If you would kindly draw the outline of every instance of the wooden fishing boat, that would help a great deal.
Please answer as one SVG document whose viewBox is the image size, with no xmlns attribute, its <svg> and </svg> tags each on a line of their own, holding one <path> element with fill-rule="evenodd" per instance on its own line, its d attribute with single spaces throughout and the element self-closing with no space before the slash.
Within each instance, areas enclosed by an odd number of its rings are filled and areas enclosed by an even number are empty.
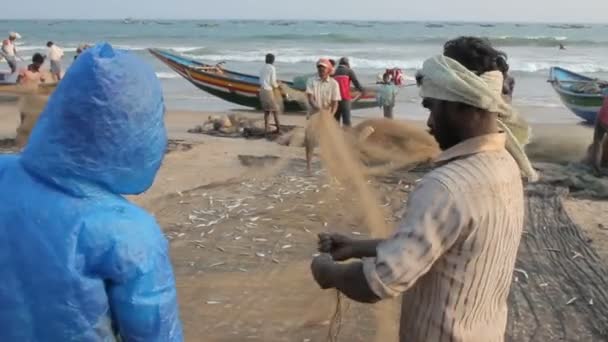
<svg viewBox="0 0 608 342">
<path fill-rule="evenodd" d="M 219 70 L 216 65 L 206 64 L 165 51 L 157 49 L 149 49 L 150 53 L 173 70 L 198 88 L 210 94 L 232 103 L 251 108 L 260 109 L 259 93 L 260 85 L 259 77 L 223 69 Z M 361 99 L 352 103 L 352 109 L 359 109 L 377 107 L 375 88 L 371 87 Z M 306 110 L 301 102 L 289 97 L 284 97 L 284 110 L 292 112 Z M 292 87 L 294 83 L 285 81 L 280 81 L 285 85 Z M 353 96 L 357 92 L 353 90 Z"/>
<path fill-rule="evenodd" d="M 599 90 L 598 80 L 582 75 L 570 71 L 559 67 L 552 67 L 550 71 L 549 81 L 559 96 L 563 104 L 575 114 L 589 124 L 594 124 L 597 115 L 602 105 L 603 97 Z"/>
</svg>

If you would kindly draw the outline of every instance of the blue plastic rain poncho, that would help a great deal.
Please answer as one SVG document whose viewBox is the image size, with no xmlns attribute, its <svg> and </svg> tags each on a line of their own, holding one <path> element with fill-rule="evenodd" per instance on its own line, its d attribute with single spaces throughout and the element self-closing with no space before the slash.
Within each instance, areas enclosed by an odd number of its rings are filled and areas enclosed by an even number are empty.
<svg viewBox="0 0 608 342">
<path fill-rule="evenodd" d="M 0 156 L 0 308 L 0 341 L 17 342 L 115 341 L 117 336 L 123 341 L 179 341 L 183 339 L 179 320 L 174 279 L 166 241 L 153 217 L 120 195 L 141 193 L 150 187 L 161 163 L 166 147 L 166 133 L 163 121 L 164 107 L 160 84 L 152 69 L 131 53 L 113 50 L 109 44 L 100 44 L 84 52 L 72 66 L 51 97 L 22 154 Z"/>
</svg>

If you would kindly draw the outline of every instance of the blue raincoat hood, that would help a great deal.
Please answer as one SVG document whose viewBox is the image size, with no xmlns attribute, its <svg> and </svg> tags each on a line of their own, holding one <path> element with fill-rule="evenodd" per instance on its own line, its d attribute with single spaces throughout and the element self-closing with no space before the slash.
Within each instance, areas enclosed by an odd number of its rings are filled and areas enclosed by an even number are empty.
<svg viewBox="0 0 608 342">
<path fill-rule="evenodd" d="M 100 44 L 80 55 L 52 95 L 34 130 L 26 149 L 21 155 L 0 155 L 0 292 L 0 341 L 41 342 L 114 342 L 118 341 L 183 342 L 174 278 L 167 242 L 155 219 L 142 209 L 127 201 L 121 194 L 139 193 L 150 187 L 164 155 L 167 138 L 163 121 L 164 108 L 160 85 L 153 70 L 131 53 L 113 50 L 109 44 Z"/>
<path fill-rule="evenodd" d="M 137 194 L 149 189 L 159 168 L 165 152 L 167 139 L 163 118 L 165 110 L 160 82 L 151 68 L 134 55 L 124 51 L 115 50 L 108 44 L 99 44 L 83 52 L 76 60 L 51 97 L 32 133 L 28 144 L 22 154 L 22 161 L 27 169 L 72 192 L 82 194 L 81 188 L 73 185 L 74 181 L 87 182 L 102 186 L 114 193 L 125 194 Z"/>
</svg>

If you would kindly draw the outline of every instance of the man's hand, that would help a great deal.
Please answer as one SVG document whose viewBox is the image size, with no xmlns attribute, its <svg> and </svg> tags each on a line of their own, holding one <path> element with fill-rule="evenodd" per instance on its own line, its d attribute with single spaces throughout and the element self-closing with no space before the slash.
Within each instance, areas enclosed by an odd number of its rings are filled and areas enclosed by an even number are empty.
<svg viewBox="0 0 608 342">
<path fill-rule="evenodd" d="M 321 253 L 329 253 L 335 261 L 344 261 L 353 258 L 355 250 L 355 246 L 356 241 L 346 236 L 340 234 L 336 234 L 320 233 L 318 236 L 319 240 L 318 244 L 318 248 Z"/>
<path fill-rule="evenodd" d="M 335 287 L 333 277 L 335 272 L 334 271 L 335 263 L 330 255 L 324 253 L 314 258 L 311 264 L 311 271 L 313 276 L 315 280 L 322 289 L 329 289 Z"/>
<path fill-rule="evenodd" d="M 366 91 L 364 90 L 362 91 L 360 91 L 352 100 L 352 102 L 356 102 L 358 101 L 365 96 L 366 96 Z"/>
</svg>

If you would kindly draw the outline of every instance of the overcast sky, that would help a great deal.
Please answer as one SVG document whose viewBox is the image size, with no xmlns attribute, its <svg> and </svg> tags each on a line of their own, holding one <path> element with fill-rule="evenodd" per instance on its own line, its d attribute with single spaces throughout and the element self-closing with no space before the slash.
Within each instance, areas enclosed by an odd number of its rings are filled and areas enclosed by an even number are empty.
<svg viewBox="0 0 608 342">
<path fill-rule="evenodd" d="M 0 15 L 1 19 L 8 18 L 9 13 L 12 18 L 108 19 L 129 17 L 138 18 L 189 19 L 330 19 L 353 20 L 441 20 L 464 21 L 513 21 L 536 22 L 593 22 L 608 23 L 608 0 L 502 0 L 498 1 L 484 0 L 314 0 L 142 0 L 57 0 L 49 1 L 35 0 L 33 1 L 10 1 L 10 11 L 5 5 Z"/>
</svg>

